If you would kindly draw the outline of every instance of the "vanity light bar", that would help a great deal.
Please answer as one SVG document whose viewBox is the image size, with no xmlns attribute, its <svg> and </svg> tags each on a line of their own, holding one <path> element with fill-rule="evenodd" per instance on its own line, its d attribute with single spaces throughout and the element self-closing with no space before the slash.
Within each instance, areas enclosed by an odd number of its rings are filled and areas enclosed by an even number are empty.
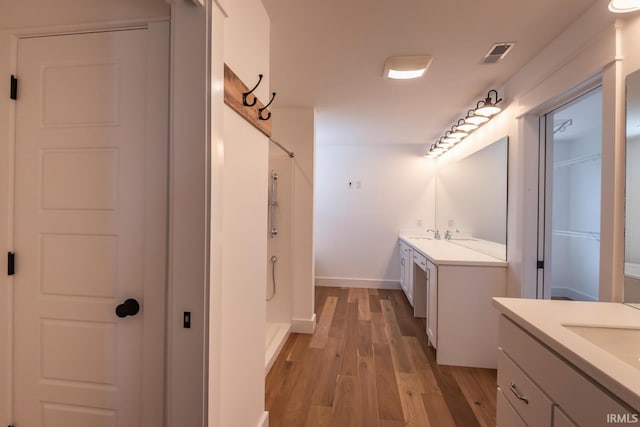
<svg viewBox="0 0 640 427">
<path fill-rule="evenodd" d="M 466 117 L 459 119 L 457 123 L 433 144 L 428 147 L 425 156 L 429 158 L 437 158 L 446 152 L 465 138 L 471 133 L 488 121 L 501 111 L 501 108 L 496 105 L 503 100 L 499 96 L 497 90 L 490 90 L 485 99 L 478 101 L 475 108 L 468 111 Z"/>
</svg>

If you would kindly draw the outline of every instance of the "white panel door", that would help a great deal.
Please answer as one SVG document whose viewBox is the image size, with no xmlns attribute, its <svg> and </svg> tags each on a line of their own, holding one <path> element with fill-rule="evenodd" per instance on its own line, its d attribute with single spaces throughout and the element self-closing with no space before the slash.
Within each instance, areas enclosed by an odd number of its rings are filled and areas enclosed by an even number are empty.
<svg viewBox="0 0 640 427">
<path fill-rule="evenodd" d="M 17 72 L 20 84 L 16 110 L 15 190 L 15 241 L 16 263 L 14 311 L 14 423 L 21 427 L 157 427 L 163 425 L 164 313 L 166 226 L 166 121 L 155 128 L 153 114 L 167 110 L 150 105 L 155 74 L 166 75 L 150 68 L 166 66 L 166 58 L 158 60 L 149 54 L 149 30 L 132 30 L 19 39 Z M 138 314 L 119 318 L 114 310 L 127 299 L 136 299 L 140 307 Z"/>
</svg>

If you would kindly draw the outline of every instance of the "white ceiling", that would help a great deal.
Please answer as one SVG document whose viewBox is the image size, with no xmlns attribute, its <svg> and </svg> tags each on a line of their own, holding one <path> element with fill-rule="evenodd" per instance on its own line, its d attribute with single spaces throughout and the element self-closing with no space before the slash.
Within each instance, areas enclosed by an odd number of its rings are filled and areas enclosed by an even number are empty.
<svg viewBox="0 0 640 427">
<path fill-rule="evenodd" d="M 281 106 L 312 106 L 316 108 L 316 142 L 320 144 L 430 144 L 491 89 L 499 87 L 590 6 L 595 0 L 400 0 L 262 0 L 271 18 L 271 87 L 278 95 L 276 102 Z M 431 54 L 435 58 L 426 76 L 420 79 L 407 81 L 386 80 L 382 76 L 383 63 L 387 57 L 404 54 Z M 498 42 L 517 42 L 501 63 L 483 66 L 480 61 L 491 46 Z"/>
</svg>

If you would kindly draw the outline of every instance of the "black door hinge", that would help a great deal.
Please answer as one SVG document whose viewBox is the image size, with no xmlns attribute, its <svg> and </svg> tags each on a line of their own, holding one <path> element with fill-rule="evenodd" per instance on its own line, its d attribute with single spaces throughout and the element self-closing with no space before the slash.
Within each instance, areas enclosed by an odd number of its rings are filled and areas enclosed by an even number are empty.
<svg viewBox="0 0 640 427">
<path fill-rule="evenodd" d="M 10 82 L 10 98 L 13 100 L 17 100 L 18 85 L 18 81 L 15 75 L 11 75 Z"/>
<path fill-rule="evenodd" d="M 537 269 L 544 269 L 544 261 L 537 261 Z"/>
<path fill-rule="evenodd" d="M 10 276 L 15 274 L 15 254 L 11 252 L 8 252 L 8 257 L 7 261 L 8 269 L 8 275 Z"/>
</svg>

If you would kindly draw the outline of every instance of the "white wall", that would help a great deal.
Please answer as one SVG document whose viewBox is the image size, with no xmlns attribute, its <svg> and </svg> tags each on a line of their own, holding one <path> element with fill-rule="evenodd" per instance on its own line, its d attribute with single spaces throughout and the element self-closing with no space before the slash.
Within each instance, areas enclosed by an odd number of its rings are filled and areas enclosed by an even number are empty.
<svg viewBox="0 0 640 427">
<path fill-rule="evenodd" d="M 224 169 L 224 23 L 224 12 L 216 3 L 208 2 L 208 19 L 207 38 L 210 42 L 209 47 L 209 67 L 210 83 L 207 92 L 209 96 L 210 113 L 207 139 L 210 141 L 209 194 L 209 242 L 208 295 L 209 299 L 208 310 L 208 378 L 206 391 L 208 400 L 207 425 L 211 427 L 220 427 L 221 403 L 221 376 L 222 368 L 221 361 L 222 329 L 223 285 L 223 260 L 224 238 L 223 215 Z"/>
<path fill-rule="evenodd" d="M 168 410 L 168 422 L 170 426 L 201 426 L 205 419 L 205 409 L 204 391 L 206 386 L 205 367 L 206 300 L 205 295 L 207 256 L 205 249 L 207 241 L 206 184 L 207 78 L 206 9 L 189 2 L 178 1 L 172 7 L 172 52 L 171 89 L 172 105 L 171 109 L 170 184 L 169 259 L 168 274 L 169 278 L 168 325 L 167 337 L 171 348 L 167 362 L 167 392 L 170 403 Z M 183 328 L 183 314 L 186 310 L 191 312 L 192 324 L 190 329 Z"/>
<path fill-rule="evenodd" d="M 299 107 L 286 108 L 282 107 L 274 107 L 273 112 L 274 121 L 273 128 L 273 138 L 295 153 L 294 159 L 290 160 L 292 167 L 292 197 L 293 209 L 291 222 L 292 278 L 292 331 L 300 333 L 312 333 L 315 326 L 314 301 L 314 272 L 315 268 L 314 249 L 314 178 L 315 140 L 315 112 L 313 108 Z"/>
<path fill-rule="evenodd" d="M 424 147 L 411 145 L 321 145 L 316 148 L 315 248 L 316 254 L 316 277 L 319 284 L 338 284 L 362 286 L 398 286 L 399 275 L 396 243 L 399 230 L 426 230 L 434 226 L 435 161 L 424 157 Z"/>
<path fill-rule="evenodd" d="M 267 231 L 268 139 L 226 105 L 223 114 L 224 166 L 222 208 L 223 229 L 221 311 L 219 421 L 220 426 L 257 426 L 265 423 L 264 400 L 264 346 L 266 313 Z M 228 16 L 224 24 L 224 60 L 245 84 L 252 86 L 260 74 L 266 75 L 256 93 L 264 104 L 269 98 L 269 20 L 260 0 L 224 2 Z"/>
</svg>

